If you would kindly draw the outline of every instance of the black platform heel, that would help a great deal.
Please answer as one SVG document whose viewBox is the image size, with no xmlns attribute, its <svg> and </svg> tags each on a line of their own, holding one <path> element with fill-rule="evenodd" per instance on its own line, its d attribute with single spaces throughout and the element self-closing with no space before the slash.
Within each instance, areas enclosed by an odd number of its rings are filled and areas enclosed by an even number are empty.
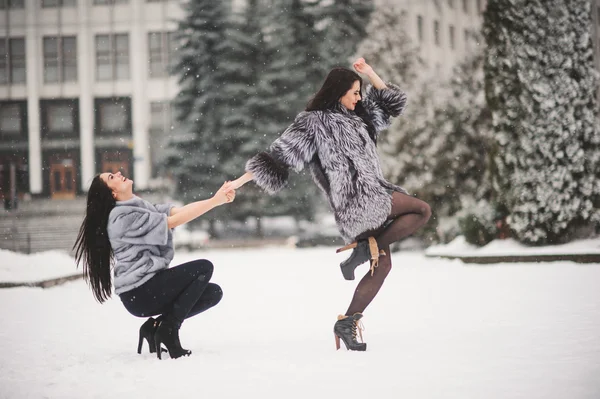
<svg viewBox="0 0 600 399">
<path fill-rule="evenodd" d="M 363 341 L 362 334 L 363 327 L 360 321 L 363 315 L 360 313 L 356 313 L 351 316 L 339 315 L 337 321 L 334 326 L 334 333 L 336 345 L 336 350 L 340 350 L 340 338 L 344 343 L 347 349 L 347 350 L 360 351 L 366 351 L 367 343 L 357 341 L 357 331 L 360 336 L 361 341 Z"/>
<path fill-rule="evenodd" d="M 182 348 L 181 345 L 178 333 L 179 329 L 176 325 L 168 320 L 164 320 L 160 322 L 155 333 L 155 344 L 157 348 L 161 347 L 161 343 L 164 343 L 168 351 L 171 358 L 174 359 L 184 356 L 189 356 L 192 351 Z M 157 351 L 157 357 L 161 360 L 161 351 Z"/>
<path fill-rule="evenodd" d="M 368 239 L 362 239 L 350 244 L 336 250 L 336 254 L 353 248 L 353 251 L 348 259 L 341 263 L 340 267 L 343 275 L 346 280 L 354 280 L 355 278 L 354 272 L 356 267 L 371 259 L 371 275 L 373 275 L 375 269 L 378 265 L 379 257 L 385 255 L 385 251 L 378 249 L 378 245 L 374 237 L 368 237 Z"/>
</svg>

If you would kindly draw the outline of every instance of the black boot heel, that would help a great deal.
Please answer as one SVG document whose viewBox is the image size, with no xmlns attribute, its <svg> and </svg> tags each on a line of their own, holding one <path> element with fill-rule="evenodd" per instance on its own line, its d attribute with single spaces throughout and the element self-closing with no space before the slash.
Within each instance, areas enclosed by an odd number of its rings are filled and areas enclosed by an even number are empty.
<svg viewBox="0 0 600 399">
<path fill-rule="evenodd" d="M 147 341 L 150 353 L 156 353 L 155 338 L 155 333 L 161 318 L 154 319 L 151 317 L 140 327 L 138 344 L 137 353 L 141 355 L 143 343 L 144 339 Z M 165 348 L 161 348 L 162 352 L 166 352 Z"/>
<path fill-rule="evenodd" d="M 137 352 L 139 354 L 141 354 L 144 338 L 148 343 L 150 353 L 156 352 L 154 340 L 154 334 L 158 325 L 158 321 L 151 317 L 144 323 L 143 323 L 139 330 L 139 338 Z"/>
<path fill-rule="evenodd" d="M 341 263 L 340 267 L 343 275 L 346 280 L 354 280 L 355 278 L 354 272 L 356 267 L 371 259 L 371 273 L 373 276 L 374 268 L 378 266 L 379 255 L 385 255 L 384 251 L 379 251 L 377 243 L 373 237 L 369 237 L 368 239 L 358 240 L 358 241 L 347 246 L 339 249 L 335 252 L 341 252 L 353 247 L 353 251 L 348 259 Z"/>
<path fill-rule="evenodd" d="M 347 350 L 360 351 L 365 351 L 367 345 L 366 343 L 357 341 L 357 332 L 359 333 L 362 341 L 362 328 L 359 321 L 362 317 L 362 313 L 356 313 L 351 316 L 346 316 L 342 315 L 338 316 L 338 320 L 334 326 L 334 331 L 336 346 L 336 350 L 339 350 L 340 346 L 340 340 L 344 342 Z"/>
<path fill-rule="evenodd" d="M 187 356 L 191 355 L 191 351 L 183 348 L 181 346 L 178 333 L 179 329 L 175 324 L 167 320 L 164 320 L 160 322 L 155 334 L 155 344 L 156 348 L 160 348 L 163 342 L 167 348 L 169 355 L 173 360 L 182 356 Z M 161 360 L 161 351 L 157 351 L 157 357 Z"/>
</svg>

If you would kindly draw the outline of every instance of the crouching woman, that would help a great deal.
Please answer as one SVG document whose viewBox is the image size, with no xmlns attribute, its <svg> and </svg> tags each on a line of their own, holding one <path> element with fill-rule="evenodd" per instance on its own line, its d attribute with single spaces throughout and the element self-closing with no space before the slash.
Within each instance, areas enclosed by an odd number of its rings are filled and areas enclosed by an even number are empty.
<svg viewBox="0 0 600 399">
<path fill-rule="evenodd" d="M 161 358 L 162 344 L 166 346 L 171 358 L 190 355 L 191 351 L 182 348 L 179 338 L 179 330 L 183 321 L 216 305 L 222 297 L 222 289 L 210 281 L 214 267 L 210 261 L 201 258 L 169 269 L 174 253 L 171 229 L 195 219 L 216 207 L 234 200 L 236 191 L 220 189 L 212 198 L 177 207 L 167 204 L 154 205 L 133 194 L 133 181 L 119 173 L 103 173 L 94 177 L 88 192 L 86 213 L 74 247 L 77 265 L 83 264 L 83 274 L 97 300 L 102 304 L 111 296 L 113 275 L 111 268 L 114 272 L 114 288 L 126 309 L 136 317 L 151 317 L 140 327 L 138 349 L 140 354 L 144 338 L 148 343 L 150 351 Z"/>
</svg>

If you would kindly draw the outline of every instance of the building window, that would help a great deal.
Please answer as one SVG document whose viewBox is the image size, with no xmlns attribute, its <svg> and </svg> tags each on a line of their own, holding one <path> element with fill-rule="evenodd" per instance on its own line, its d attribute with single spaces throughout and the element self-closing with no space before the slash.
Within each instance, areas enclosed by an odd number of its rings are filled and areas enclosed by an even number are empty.
<svg viewBox="0 0 600 399">
<path fill-rule="evenodd" d="M 110 98 L 108 99 L 96 99 L 95 103 L 96 117 L 96 121 L 95 125 L 97 133 L 101 135 L 131 135 L 131 102 L 130 98 Z"/>
<path fill-rule="evenodd" d="M 448 4 L 449 8 L 453 9 L 454 7 L 454 0 L 448 0 Z"/>
<path fill-rule="evenodd" d="M 26 75 L 25 38 L 4 38 L 0 40 L 0 84 L 18 84 L 25 83 L 26 79 Z"/>
<path fill-rule="evenodd" d="M 423 42 L 424 40 L 424 26 L 423 17 L 421 16 L 417 16 L 417 23 L 418 35 L 419 41 Z"/>
<path fill-rule="evenodd" d="M 465 29 L 464 31 L 464 35 L 465 49 L 469 50 L 470 48 L 470 34 L 469 30 Z"/>
<path fill-rule="evenodd" d="M 45 138 L 52 138 L 75 137 L 78 135 L 78 100 L 41 100 L 42 118 L 42 131 Z"/>
<path fill-rule="evenodd" d="M 468 0 L 462 0 L 463 10 L 465 14 L 468 14 L 469 10 L 468 5 Z"/>
<path fill-rule="evenodd" d="M 26 101 L 19 102 L 0 102 L 0 141 L 14 141 L 18 139 L 27 139 L 27 130 Z"/>
<path fill-rule="evenodd" d="M 14 9 L 23 9 L 24 7 L 24 0 L 0 0 L 0 9 L 7 9 L 5 8 Z"/>
<path fill-rule="evenodd" d="M 76 0 L 41 0 L 41 4 L 43 8 L 60 7 L 76 7 Z"/>
<path fill-rule="evenodd" d="M 159 173 L 160 167 L 162 165 L 166 147 L 168 146 L 168 142 L 174 123 L 171 108 L 171 104 L 168 102 L 152 102 L 150 105 L 150 129 L 149 133 L 150 143 L 150 153 L 153 177 L 157 177 Z"/>
<path fill-rule="evenodd" d="M 98 81 L 109 80 L 124 80 L 129 79 L 129 41 L 128 34 L 117 34 L 113 35 L 96 35 L 96 61 L 97 69 L 96 73 Z"/>
<path fill-rule="evenodd" d="M 174 38 L 174 32 L 152 32 L 148 34 L 149 52 L 149 74 L 150 78 L 159 78 L 168 76 L 170 67 L 173 65 L 174 58 L 174 54 L 177 49 L 177 44 Z"/>
<path fill-rule="evenodd" d="M 128 0 L 94 0 L 93 3 L 95 5 L 107 5 L 120 4 L 124 4 L 128 3 Z"/>
<path fill-rule="evenodd" d="M 439 21 L 434 21 L 434 36 L 435 44 L 438 46 L 440 46 L 441 42 L 440 37 L 440 26 Z"/>
<path fill-rule="evenodd" d="M 481 0 L 477 0 L 476 3 L 476 8 L 478 13 L 481 14 L 482 12 Z"/>
<path fill-rule="evenodd" d="M 44 81 L 48 83 L 55 82 L 77 81 L 77 60 L 76 37 L 45 37 L 43 41 L 44 61 Z"/>
<path fill-rule="evenodd" d="M 450 45 L 451 49 L 455 49 L 455 27 L 451 25 L 449 27 L 449 37 Z"/>
<path fill-rule="evenodd" d="M 7 84 L 9 81 L 8 55 L 7 46 L 7 41 L 0 39 L 0 84 Z"/>
</svg>

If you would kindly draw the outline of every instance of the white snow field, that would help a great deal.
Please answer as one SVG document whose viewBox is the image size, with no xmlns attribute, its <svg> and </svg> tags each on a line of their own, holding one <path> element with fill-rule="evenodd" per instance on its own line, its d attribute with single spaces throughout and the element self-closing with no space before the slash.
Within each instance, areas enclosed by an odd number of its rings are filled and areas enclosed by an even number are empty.
<svg viewBox="0 0 600 399">
<path fill-rule="evenodd" d="M 600 264 L 549 263 L 467 266 L 458 261 L 430 259 L 418 253 L 394 253 L 394 267 L 379 295 L 364 314 L 366 352 L 335 351 L 332 328 L 338 314 L 345 312 L 356 283 L 343 280 L 338 265 L 346 254 L 335 254 L 333 248 L 301 249 L 268 248 L 177 253 L 174 265 L 196 258 L 208 258 L 216 265 L 213 280 L 223 286 L 224 298 L 218 306 L 185 322 L 181 331 L 182 343 L 194 352 L 190 358 L 158 360 L 145 349 L 141 356 L 136 353 L 138 328 L 144 320 L 129 315 L 116 296 L 103 306 L 96 303 L 83 280 L 48 289 L 28 288 L 0 289 L 0 398 L 324 398 L 595 399 L 600 398 Z M 70 258 L 38 255 L 26 258 L 40 265 Z M 0 252 L 0 264 L 5 265 L 14 254 Z M 19 265 L 13 265 L 14 274 L 19 274 Z M 359 269 L 361 276 L 367 269 L 366 264 Z"/>
</svg>

